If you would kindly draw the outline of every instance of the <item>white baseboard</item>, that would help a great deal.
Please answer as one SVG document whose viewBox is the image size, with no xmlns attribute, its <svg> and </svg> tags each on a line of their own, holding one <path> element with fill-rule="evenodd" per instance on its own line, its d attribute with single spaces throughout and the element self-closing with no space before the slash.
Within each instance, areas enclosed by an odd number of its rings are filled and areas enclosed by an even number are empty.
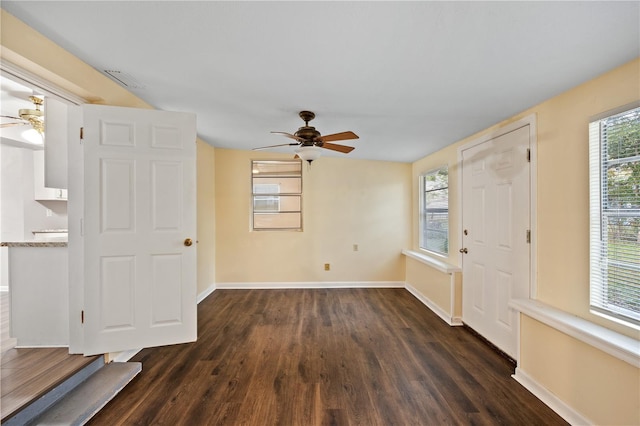
<svg viewBox="0 0 640 426">
<path fill-rule="evenodd" d="M 415 297 L 448 324 L 451 326 L 458 326 L 462 325 L 461 318 L 457 317 L 453 317 L 447 312 L 440 307 L 428 298 L 420 293 L 419 291 L 409 284 L 405 284 L 405 288 Z"/>
<path fill-rule="evenodd" d="M 70 346 L 66 345 L 53 344 L 35 345 L 31 345 L 27 344 L 27 345 L 22 344 L 20 345 L 16 344 L 13 348 L 20 349 L 34 349 L 55 348 L 67 348 Z"/>
<path fill-rule="evenodd" d="M 350 281 L 348 282 L 242 282 L 220 283 L 215 284 L 217 289 L 312 289 L 335 288 L 405 288 L 404 282 L 388 281 Z"/>
<path fill-rule="evenodd" d="M 550 408 L 565 420 L 572 425 L 593 425 L 594 423 L 585 417 L 561 400 L 547 389 L 536 381 L 519 367 L 516 366 L 515 373 L 512 377 Z"/>
<path fill-rule="evenodd" d="M 197 305 L 216 290 L 216 284 L 211 284 L 209 287 L 199 294 L 197 296 Z"/>
<path fill-rule="evenodd" d="M 457 316 L 452 316 L 451 319 L 450 325 L 453 326 L 462 326 L 464 325 L 461 317 Z"/>
</svg>

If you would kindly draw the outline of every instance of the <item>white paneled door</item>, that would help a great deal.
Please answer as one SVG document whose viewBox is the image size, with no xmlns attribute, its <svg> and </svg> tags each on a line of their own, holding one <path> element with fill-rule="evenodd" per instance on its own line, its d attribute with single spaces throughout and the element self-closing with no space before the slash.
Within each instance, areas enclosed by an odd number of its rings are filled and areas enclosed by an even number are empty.
<svg viewBox="0 0 640 426">
<path fill-rule="evenodd" d="M 530 165 L 528 158 L 530 143 L 530 129 L 527 125 L 461 151 L 462 155 L 463 276 L 463 321 L 514 359 L 517 355 L 517 315 L 508 305 L 511 298 L 528 298 L 530 285 Z"/>
<path fill-rule="evenodd" d="M 89 355 L 194 341 L 196 337 L 196 177 L 195 163 L 196 145 L 195 114 L 87 105 L 83 109 L 84 189 L 84 214 L 82 227 L 84 246 L 84 354 Z"/>
</svg>

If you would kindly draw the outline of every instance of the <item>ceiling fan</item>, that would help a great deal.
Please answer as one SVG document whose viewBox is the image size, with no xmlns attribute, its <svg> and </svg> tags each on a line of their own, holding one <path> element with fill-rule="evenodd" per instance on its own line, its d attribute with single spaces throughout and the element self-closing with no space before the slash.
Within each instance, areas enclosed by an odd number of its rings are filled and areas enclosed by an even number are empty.
<svg viewBox="0 0 640 426">
<path fill-rule="evenodd" d="M 43 104 L 44 100 L 35 96 L 30 96 L 29 100 L 34 103 L 35 109 L 19 109 L 18 113 L 19 117 L 1 115 L 0 117 L 19 121 L 0 124 L 0 128 L 3 128 L 15 126 L 30 125 L 41 134 L 44 133 L 44 128 L 43 113 L 40 108 Z"/>
<path fill-rule="evenodd" d="M 300 148 L 296 149 L 296 158 L 300 158 L 310 163 L 319 157 L 321 152 L 320 148 L 327 149 L 344 153 L 348 153 L 355 149 L 354 147 L 330 143 L 336 141 L 358 139 L 359 137 L 351 131 L 349 131 L 322 136 L 314 127 L 309 126 L 309 122 L 315 118 L 315 114 L 310 111 L 301 111 L 299 114 L 300 118 L 305 122 L 305 126 L 301 127 L 293 134 L 282 132 L 273 131 L 270 133 L 280 134 L 296 141 L 295 143 L 290 143 L 274 145 L 256 148 L 254 150 L 266 149 L 283 146 L 299 146 Z"/>
</svg>

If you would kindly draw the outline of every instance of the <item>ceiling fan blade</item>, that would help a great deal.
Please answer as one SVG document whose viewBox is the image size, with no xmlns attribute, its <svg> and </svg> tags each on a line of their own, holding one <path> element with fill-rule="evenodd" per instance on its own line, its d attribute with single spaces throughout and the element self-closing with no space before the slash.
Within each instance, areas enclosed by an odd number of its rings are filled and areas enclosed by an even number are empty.
<svg viewBox="0 0 640 426">
<path fill-rule="evenodd" d="M 296 143 L 285 143 L 287 144 L 282 144 L 267 146 L 255 148 L 251 149 L 254 150 L 260 150 L 265 149 L 278 147 L 285 146 L 296 146 L 300 144 Z"/>
<path fill-rule="evenodd" d="M 23 120 L 19 117 L 4 115 L 0 115 L 0 117 L 5 118 L 7 118 L 15 120 Z"/>
<path fill-rule="evenodd" d="M 297 140 L 295 141 L 300 141 L 300 139 L 294 135 L 286 132 L 273 131 L 270 133 L 276 134 L 280 134 L 292 139 Z"/>
<path fill-rule="evenodd" d="M 16 123 L 8 123 L 0 124 L 0 128 L 4 128 L 16 126 L 22 126 L 30 124 L 26 122 L 18 122 Z"/>
<path fill-rule="evenodd" d="M 355 148 L 353 147 L 336 144 L 328 143 L 326 142 L 321 145 L 321 148 L 323 148 L 340 152 L 344 153 L 348 153 L 354 150 Z"/>
<path fill-rule="evenodd" d="M 330 141 L 348 140 L 355 139 L 359 139 L 359 137 L 354 133 L 350 131 L 346 131 L 346 132 L 337 133 L 335 134 L 325 135 L 318 138 L 318 140 L 325 142 Z"/>
</svg>

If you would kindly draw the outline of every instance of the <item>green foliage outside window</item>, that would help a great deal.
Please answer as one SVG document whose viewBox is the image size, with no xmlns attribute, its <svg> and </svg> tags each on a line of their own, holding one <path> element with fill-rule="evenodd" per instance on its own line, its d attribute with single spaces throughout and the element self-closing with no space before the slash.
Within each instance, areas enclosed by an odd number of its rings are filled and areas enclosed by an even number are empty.
<svg viewBox="0 0 640 426">
<path fill-rule="evenodd" d="M 600 156 L 600 210 L 599 241 L 594 241 L 592 235 L 592 261 L 599 265 L 601 277 L 596 289 L 596 308 L 600 307 L 636 321 L 640 321 L 640 107 L 599 121 L 598 137 Z M 594 259 L 593 243 L 599 250 Z M 592 279 L 592 306 L 594 292 Z M 591 170 L 592 178 L 595 171 Z"/>
</svg>

